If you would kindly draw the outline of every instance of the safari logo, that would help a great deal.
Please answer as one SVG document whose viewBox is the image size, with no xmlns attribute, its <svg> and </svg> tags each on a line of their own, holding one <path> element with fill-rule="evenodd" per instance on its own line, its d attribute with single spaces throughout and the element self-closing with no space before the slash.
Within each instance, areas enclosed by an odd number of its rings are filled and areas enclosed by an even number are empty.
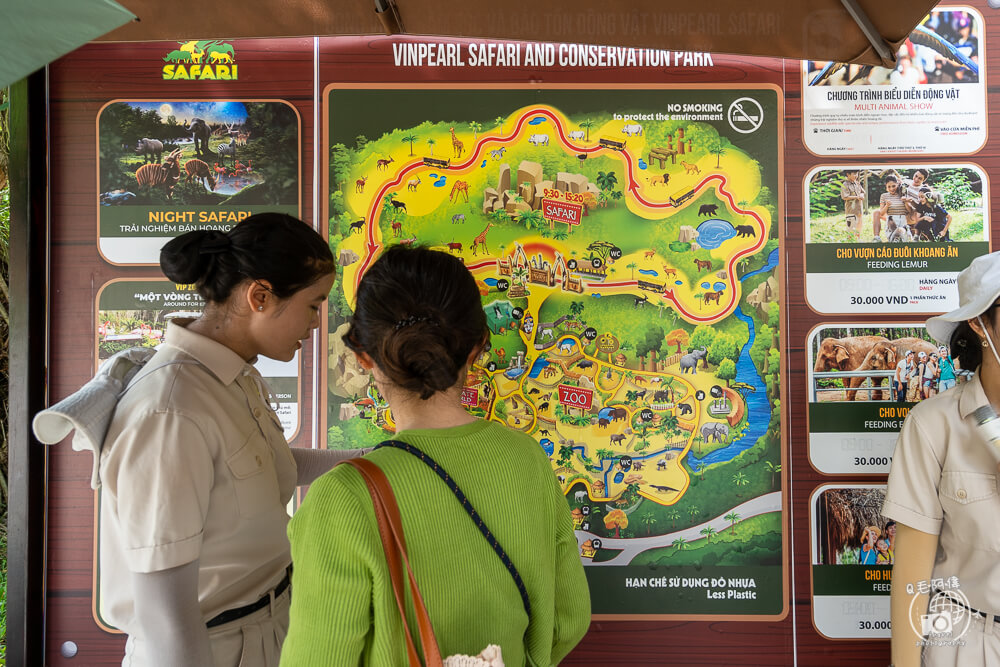
<svg viewBox="0 0 1000 667">
<path fill-rule="evenodd" d="M 911 601 L 910 625 L 913 631 L 925 646 L 951 646 L 963 644 L 960 640 L 968 630 L 973 614 L 967 598 L 962 591 L 955 587 L 947 590 L 934 589 L 934 594 L 929 600 L 926 613 L 915 618 L 912 612 L 912 606 L 919 597 L 914 595 Z"/>
<path fill-rule="evenodd" d="M 178 43 L 179 48 L 172 50 L 163 57 L 162 78 L 166 80 L 220 80 L 229 81 L 238 79 L 238 67 L 236 63 L 234 46 L 221 40 L 191 40 Z"/>
</svg>

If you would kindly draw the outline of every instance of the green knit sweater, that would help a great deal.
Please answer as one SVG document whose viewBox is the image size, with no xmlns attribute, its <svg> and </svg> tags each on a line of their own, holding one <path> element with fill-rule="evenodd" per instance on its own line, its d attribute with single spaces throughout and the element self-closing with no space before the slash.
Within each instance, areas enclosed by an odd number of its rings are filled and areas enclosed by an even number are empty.
<svg viewBox="0 0 1000 667">
<path fill-rule="evenodd" d="M 541 667 L 559 663 L 583 636 L 590 622 L 590 597 L 567 505 L 545 454 L 534 440 L 491 422 L 479 421 L 457 428 L 402 431 L 395 438 L 415 445 L 436 460 L 456 481 L 512 559 L 527 587 L 531 608 L 530 620 L 511 576 L 444 482 L 423 462 L 406 452 L 385 447 L 366 456 L 386 473 L 400 506 L 408 553 L 443 655 L 476 654 L 491 643 L 500 645 L 507 666 L 533 664 Z M 350 665 L 405 666 L 405 643 L 369 493 L 357 470 L 341 465 L 315 482 L 288 527 L 294 565 L 290 625 L 281 656 L 281 667 Z M 407 607 L 408 623 L 416 628 L 411 605 Z"/>
</svg>

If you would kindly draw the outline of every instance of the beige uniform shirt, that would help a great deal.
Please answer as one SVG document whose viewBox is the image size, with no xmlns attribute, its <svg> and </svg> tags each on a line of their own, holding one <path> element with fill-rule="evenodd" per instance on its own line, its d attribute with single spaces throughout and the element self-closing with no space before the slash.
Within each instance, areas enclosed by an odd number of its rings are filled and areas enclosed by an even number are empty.
<svg viewBox="0 0 1000 667">
<path fill-rule="evenodd" d="M 988 403 L 978 373 L 971 381 L 921 402 L 912 409 L 904 423 L 895 449 L 882 514 L 898 522 L 929 534 L 939 535 L 939 546 L 932 577 L 940 578 L 958 577 L 961 590 L 968 598 L 972 607 L 989 612 L 1000 612 L 1000 498 L 997 487 L 997 460 L 991 446 L 978 433 L 972 411 Z M 893 582 L 895 586 L 916 582 Z"/>
<path fill-rule="evenodd" d="M 171 322 L 164 343 L 136 378 L 118 404 L 101 456 L 100 536 L 100 608 L 104 619 L 128 633 L 134 616 L 130 572 L 148 573 L 172 568 L 200 559 L 199 598 L 205 621 L 226 610 L 254 602 L 280 581 L 290 561 L 286 505 L 295 489 L 297 469 L 279 422 L 260 390 L 258 371 L 227 347 L 184 328 L 189 321 Z"/>
</svg>

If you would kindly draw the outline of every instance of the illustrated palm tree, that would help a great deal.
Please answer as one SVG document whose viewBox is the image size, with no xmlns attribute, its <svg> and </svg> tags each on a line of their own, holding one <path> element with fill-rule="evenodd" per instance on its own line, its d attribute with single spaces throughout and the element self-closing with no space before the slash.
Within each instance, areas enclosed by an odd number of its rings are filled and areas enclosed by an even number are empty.
<svg viewBox="0 0 1000 667">
<path fill-rule="evenodd" d="M 687 511 L 690 517 L 693 522 L 695 517 L 701 513 L 700 509 L 696 506 L 690 506 Z"/>
<path fill-rule="evenodd" d="M 708 542 L 711 542 L 711 538 L 714 533 L 715 535 L 715 529 L 710 526 L 707 526 L 699 531 L 703 535 L 705 535 Z"/>
<path fill-rule="evenodd" d="M 539 210 L 531 210 L 522 212 L 519 219 L 524 225 L 526 229 L 536 229 L 542 226 L 543 222 L 542 212 Z"/>
<path fill-rule="evenodd" d="M 642 516 L 640 520 L 641 524 L 646 527 L 647 532 L 647 536 L 651 535 L 651 530 L 653 526 L 657 523 L 657 519 L 655 517 L 651 512 L 648 512 Z"/>
<path fill-rule="evenodd" d="M 733 511 L 725 515 L 724 519 L 731 522 L 731 535 L 735 535 L 735 523 L 740 520 L 740 516 L 737 512 Z"/>
<path fill-rule="evenodd" d="M 679 510 L 673 509 L 666 514 L 666 518 L 671 521 L 671 530 L 675 530 L 676 521 L 681 516 Z"/>
<path fill-rule="evenodd" d="M 596 456 L 600 459 L 610 459 L 615 457 L 614 453 L 612 450 L 605 448 L 599 448 L 596 452 Z"/>
<path fill-rule="evenodd" d="M 586 129 L 586 140 L 589 141 L 589 131 L 597 124 L 591 119 L 587 119 L 580 123 L 580 127 Z"/>
<path fill-rule="evenodd" d="M 698 463 L 696 469 L 699 474 L 701 480 L 703 481 L 704 479 L 704 470 L 706 469 L 706 465 L 703 463 Z"/>
<path fill-rule="evenodd" d="M 611 197 L 616 203 L 621 200 L 624 196 L 624 195 L 623 191 L 619 190 L 618 190 L 611 193 Z"/>
<path fill-rule="evenodd" d="M 686 549 L 686 541 L 684 537 L 679 537 L 672 541 L 672 546 L 679 550 Z"/>
<path fill-rule="evenodd" d="M 585 307 L 584 303 L 579 301 L 571 301 L 569 307 L 570 313 L 574 316 L 578 318 L 583 311 Z"/>
<path fill-rule="evenodd" d="M 726 151 L 723 144 L 721 140 L 719 140 L 710 147 L 709 153 L 717 156 L 717 169 L 720 165 L 721 156 L 725 155 Z"/>
<path fill-rule="evenodd" d="M 776 465 L 769 461 L 765 461 L 765 468 L 771 475 L 771 483 L 772 489 L 775 485 L 775 475 L 781 472 L 781 464 Z"/>
<path fill-rule="evenodd" d="M 502 139 L 503 135 L 503 127 L 504 117 L 499 116 L 493 121 L 497 124 L 499 131 L 499 135 Z"/>
<path fill-rule="evenodd" d="M 601 190 L 611 191 L 618 182 L 614 171 L 610 172 L 599 171 L 595 181 Z"/>
<path fill-rule="evenodd" d="M 734 474 L 732 478 L 733 483 L 739 488 L 747 485 L 751 482 L 742 471 L 741 471 Z M 740 497 L 741 495 L 738 491 L 736 496 Z"/>
<path fill-rule="evenodd" d="M 559 448 L 558 463 L 562 466 L 567 465 L 571 462 L 573 455 L 573 451 L 571 446 L 564 445 Z"/>
<path fill-rule="evenodd" d="M 414 156 L 413 147 L 413 143 L 419 138 L 413 134 L 409 134 L 401 138 L 401 142 L 408 142 L 410 150 L 410 156 Z"/>
<path fill-rule="evenodd" d="M 638 396 L 638 392 L 634 390 L 630 390 L 626 392 L 626 401 L 633 405 L 636 403 Z"/>
<path fill-rule="evenodd" d="M 525 284 L 529 273 L 526 267 L 519 266 L 512 269 L 512 278 L 517 281 L 521 283 L 522 287 Z"/>
<path fill-rule="evenodd" d="M 553 239 L 561 241 L 568 238 L 568 231 L 559 229 L 555 231 L 552 235 Z"/>
<path fill-rule="evenodd" d="M 479 123 L 474 121 L 469 123 L 470 129 L 473 131 L 474 135 L 473 141 L 475 142 L 477 140 L 478 132 L 482 129 L 482 125 Z"/>
<path fill-rule="evenodd" d="M 433 148 L 436 143 L 436 141 L 432 138 L 427 139 L 427 141 L 430 151 L 430 156 L 433 156 Z"/>
</svg>

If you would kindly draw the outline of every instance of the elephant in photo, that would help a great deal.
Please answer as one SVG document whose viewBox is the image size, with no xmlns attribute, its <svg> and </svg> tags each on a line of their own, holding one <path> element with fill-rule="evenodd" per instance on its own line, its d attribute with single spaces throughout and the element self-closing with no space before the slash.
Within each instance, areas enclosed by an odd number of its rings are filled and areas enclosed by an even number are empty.
<svg viewBox="0 0 1000 667">
<path fill-rule="evenodd" d="M 682 374 L 683 374 L 690 370 L 692 374 L 697 374 L 697 368 L 698 362 L 706 357 L 707 353 L 707 349 L 703 347 L 699 350 L 694 350 L 682 356 L 679 362 L 679 366 Z"/>
<path fill-rule="evenodd" d="M 701 426 L 700 431 L 704 442 L 709 444 L 713 439 L 717 442 L 723 442 L 729 437 L 729 428 L 728 424 L 721 422 L 708 422 Z"/>
<path fill-rule="evenodd" d="M 863 362 L 855 371 L 870 370 L 891 371 L 895 369 L 900 356 L 892 342 L 877 342 L 870 350 Z M 847 401 L 856 400 L 858 392 L 857 388 L 861 386 L 867 378 L 863 377 L 852 377 L 849 384 L 850 388 L 847 392 Z M 882 386 L 888 379 L 888 384 L 892 386 L 892 378 L 878 377 L 871 377 L 871 387 Z M 874 398 L 875 391 L 870 392 L 862 390 L 866 398 Z M 884 389 L 882 398 L 887 398 L 889 389 Z"/>
<path fill-rule="evenodd" d="M 874 345 L 881 342 L 887 343 L 888 339 L 882 336 L 851 336 L 840 338 L 826 338 L 822 340 L 817 351 L 814 372 L 822 372 L 834 370 L 845 371 L 856 370 L 862 363 Z"/>
</svg>

